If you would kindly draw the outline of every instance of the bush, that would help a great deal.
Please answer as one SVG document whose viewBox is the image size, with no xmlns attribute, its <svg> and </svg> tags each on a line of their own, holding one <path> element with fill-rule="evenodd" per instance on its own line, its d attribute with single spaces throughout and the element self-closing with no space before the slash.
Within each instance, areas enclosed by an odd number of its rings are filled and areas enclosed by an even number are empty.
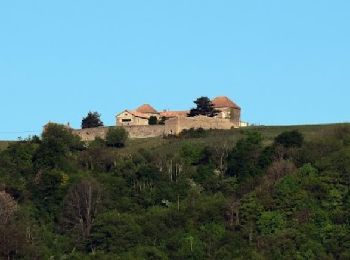
<svg viewBox="0 0 350 260">
<path fill-rule="evenodd" d="M 278 136 L 275 139 L 275 144 L 278 144 L 283 146 L 287 148 L 292 147 L 301 147 L 304 141 L 304 137 L 303 136 L 299 131 L 295 130 L 291 131 L 287 131 L 282 133 Z"/>
<path fill-rule="evenodd" d="M 188 129 L 184 129 L 179 135 L 180 137 L 185 138 L 199 138 L 204 137 L 208 134 L 207 133 L 203 128 L 194 129 L 196 128 L 192 128 Z"/>
<path fill-rule="evenodd" d="M 108 146 L 115 147 L 124 147 L 125 145 L 125 143 L 128 137 L 128 133 L 127 132 L 124 128 L 120 127 L 116 127 L 118 128 L 111 128 L 108 132 L 106 138 L 106 142 Z"/>
</svg>

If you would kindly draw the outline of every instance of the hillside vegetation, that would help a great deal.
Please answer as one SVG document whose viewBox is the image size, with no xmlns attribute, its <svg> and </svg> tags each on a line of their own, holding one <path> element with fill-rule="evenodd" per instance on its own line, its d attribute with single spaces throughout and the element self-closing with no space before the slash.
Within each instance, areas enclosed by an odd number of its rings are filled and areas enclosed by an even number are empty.
<svg viewBox="0 0 350 260">
<path fill-rule="evenodd" d="M 128 140 L 115 146 L 100 139 L 90 143 L 84 143 L 62 126 L 51 124 L 40 138 L 34 137 L 24 141 L 0 144 L 0 258 L 13 259 L 350 259 L 350 124 L 307 126 L 269 127 L 252 127 L 244 129 L 220 130 L 189 130 L 176 137 Z"/>
<path fill-rule="evenodd" d="M 7 148 L 11 142 L 7 141 L 0 141 L 0 151 L 1 151 Z"/>
</svg>

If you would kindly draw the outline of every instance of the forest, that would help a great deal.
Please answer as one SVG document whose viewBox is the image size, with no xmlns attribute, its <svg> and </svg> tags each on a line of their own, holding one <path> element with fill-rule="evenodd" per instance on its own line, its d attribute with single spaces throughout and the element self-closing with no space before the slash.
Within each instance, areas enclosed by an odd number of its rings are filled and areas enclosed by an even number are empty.
<svg viewBox="0 0 350 260">
<path fill-rule="evenodd" d="M 130 141 L 122 131 L 112 133 L 107 140 L 98 139 L 89 143 L 85 143 L 63 126 L 50 123 L 40 137 L 34 136 L 2 146 L 0 153 L 0 259 L 350 259 L 350 124 L 341 124 L 322 126 L 268 127 L 249 127 L 244 129 L 216 130 L 191 129 L 183 132 L 178 136 L 171 136 Z"/>
</svg>

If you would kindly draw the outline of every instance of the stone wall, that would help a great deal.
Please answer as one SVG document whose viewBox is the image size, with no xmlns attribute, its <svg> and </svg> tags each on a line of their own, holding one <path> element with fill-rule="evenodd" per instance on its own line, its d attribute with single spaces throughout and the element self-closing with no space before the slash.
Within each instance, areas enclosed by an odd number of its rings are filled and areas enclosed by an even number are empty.
<svg viewBox="0 0 350 260">
<path fill-rule="evenodd" d="M 78 135 L 84 141 L 92 141 L 97 137 L 104 139 L 105 139 L 106 135 L 108 131 L 111 127 L 97 127 L 95 128 L 76 129 L 72 129 L 72 133 Z"/>
<path fill-rule="evenodd" d="M 217 118 L 213 118 L 204 116 L 199 116 L 195 117 L 179 117 L 170 119 L 166 121 L 165 133 L 166 135 L 173 134 L 178 134 L 185 129 L 189 129 L 192 128 L 196 129 L 200 128 L 207 129 L 228 129 L 235 128 L 239 127 L 239 124 L 228 119 Z"/>
<path fill-rule="evenodd" d="M 166 120 L 165 125 L 146 125 L 124 126 L 119 126 L 124 128 L 129 134 L 129 138 L 145 138 L 161 136 L 168 135 L 177 135 L 183 130 L 192 128 L 196 129 L 200 128 L 207 129 L 230 129 L 234 127 L 239 127 L 239 123 L 234 122 L 229 119 L 215 118 L 211 118 L 203 116 L 198 116 L 196 117 L 179 117 L 173 118 Z M 105 139 L 106 135 L 108 131 L 111 127 L 98 127 L 96 128 L 91 128 L 75 130 L 72 130 L 74 134 L 79 135 L 83 141 L 92 141 L 97 137 Z"/>
<path fill-rule="evenodd" d="M 152 137 L 163 136 L 165 131 L 165 125 L 139 125 L 141 126 L 134 125 L 136 126 L 123 126 L 129 134 L 129 138 L 147 138 Z"/>
<path fill-rule="evenodd" d="M 148 125 L 146 126 L 122 126 L 128 133 L 129 134 L 129 138 L 147 138 L 152 137 L 163 136 L 163 135 L 165 131 L 165 125 Z M 107 133 L 110 128 L 115 128 L 113 127 L 96 127 L 98 128 L 94 128 L 76 129 L 72 130 L 73 134 L 80 136 L 83 141 L 92 141 L 97 137 L 104 139 L 106 138 Z"/>
</svg>

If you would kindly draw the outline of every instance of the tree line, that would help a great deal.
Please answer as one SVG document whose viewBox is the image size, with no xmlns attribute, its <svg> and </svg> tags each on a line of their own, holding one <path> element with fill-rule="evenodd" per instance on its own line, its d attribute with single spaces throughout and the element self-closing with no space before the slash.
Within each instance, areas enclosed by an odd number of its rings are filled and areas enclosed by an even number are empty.
<svg viewBox="0 0 350 260">
<path fill-rule="evenodd" d="M 122 146 L 99 139 L 85 144 L 67 128 L 61 125 L 49 124 L 41 137 L 32 137 L 12 144 L 0 153 L 0 258 L 9 259 L 346 259 L 350 257 L 350 126 L 338 126 L 307 138 L 297 130 L 282 132 L 271 141 L 262 135 L 259 130 L 249 129 L 241 131 L 228 130 L 224 131 L 187 130 L 178 137 L 166 139 L 158 145 L 132 150 L 134 143 L 126 139 Z M 236 141 L 229 141 L 232 134 Z M 214 144 L 208 141 L 215 137 Z"/>
</svg>

